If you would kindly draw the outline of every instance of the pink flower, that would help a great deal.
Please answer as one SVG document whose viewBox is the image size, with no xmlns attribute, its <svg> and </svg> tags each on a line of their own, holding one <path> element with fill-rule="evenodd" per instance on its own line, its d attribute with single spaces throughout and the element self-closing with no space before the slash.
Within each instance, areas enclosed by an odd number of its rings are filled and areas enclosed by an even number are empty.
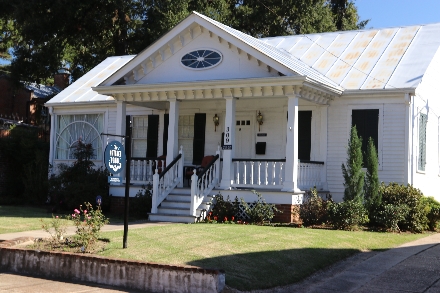
<svg viewBox="0 0 440 293">
<path fill-rule="evenodd" d="M 80 211 L 77 209 L 76 209 L 73 211 L 77 214 L 80 214 Z"/>
<path fill-rule="evenodd" d="M 89 219 L 91 219 L 90 215 L 88 218 Z"/>
<path fill-rule="evenodd" d="M 72 214 L 72 217 L 75 218 L 76 216 L 76 214 Z"/>
<path fill-rule="evenodd" d="M 87 210 L 84 210 L 84 214 L 87 214 Z"/>
<path fill-rule="evenodd" d="M 56 216 L 57 220 L 59 217 L 60 216 Z"/>
</svg>

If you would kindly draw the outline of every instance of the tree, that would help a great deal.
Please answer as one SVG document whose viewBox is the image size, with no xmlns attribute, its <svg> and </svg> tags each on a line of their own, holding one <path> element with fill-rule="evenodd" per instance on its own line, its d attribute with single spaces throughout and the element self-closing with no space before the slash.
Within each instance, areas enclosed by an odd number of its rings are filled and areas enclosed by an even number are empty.
<svg viewBox="0 0 440 293">
<path fill-rule="evenodd" d="M 151 44 L 195 10 L 227 25 L 256 37 L 298 34 L 331 31 L 356 28 L 359 19 L 356 8 L 352 0 L 339 1 L 321 0 L 148 0 L 79 0 L 75 1 L 63 0 L 37 0 L 33 1 L 19 0 L 0 0 L 0 21 L 1 35 L 0 56 L 4 56 L 12 45 L 14 54 L 11 66 L 12 77 L 16 80 L 31 82 L 44 83 L 52 77 L 54 72 L 63 67 L 69 67 L 73 80 L 76 80 L 107 57 L 117 55 L 136 54 Z"/>
<path fill-rule="evenodd" d="M 361 201 L 363 199 L 364 177 L 364 172 L 362 169 L 363 159 L 361 147 L 362 145 L 362 139 L 358 137 L 356 126 L 352 126 L 348 143 L 347 158 L 346 165 L 342 164 L 342 171 L 344 179 L 344 185 L 345 187 L 343 201 L 353 200 L 357 200 Z"/>
<path fill-rule="evenodd" d="M 365 197 L 368 205 L 373 206 L 379 206 L 381 201 L 381 197 L 379 193 L 379 189 L 378 166 L 378 158 L 376 148 L 374 144 L 374 140 L 370 137 L 368 141 L 366 157 L 366 166 L 367 170 L 366 174 L 365 191 Z"/>
</svg>

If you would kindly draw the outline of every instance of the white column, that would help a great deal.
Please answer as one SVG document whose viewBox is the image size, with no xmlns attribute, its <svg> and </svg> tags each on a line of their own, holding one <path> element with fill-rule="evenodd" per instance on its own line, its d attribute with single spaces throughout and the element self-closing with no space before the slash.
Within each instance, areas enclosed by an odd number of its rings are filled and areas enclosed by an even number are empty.
<svg viewBox="0 0 440 293">
<path fill-rule="evenodd" d="M 327 160 L 328 138 L 328 117 L 328 106 L 326 105 L 321 107 L 321 117 L 320 138 L 320 160 L 324 162 L 324 166 L 322 171 L 321 174 L 321 181 L 323 190 L 328 190 L 327 175 Z"/>
<path fill-rule="evenodd" d="M 162 151 L 163 149 L 163 145 L 164 141 L 163 141 L 164 123 L 164 111 L 161 111 L 159 114 L 159 119 L 158 136 L 159 134 L 158 141 L 158 156 L 159 156 L 163 155 Z"/>
<path fill-rule="evenodd" d="M 287 132 L 286 139 L 287 137 L 286 148 L 285 180 L 283 183 L 283 191 L 287 191 L 298 192 L 300 191 L 297 184 L 298 170 L 298 93 L 295 89 L 295 94 L 288 96 L 288 113 Z"/>
<path fill-rule="evenodd" d="M 223 189 L 229 189 L 233 180 L 234 176 L 232 160 L 234 156 L 235 152 L 234 148 L 235 144 L 235 121 L 236 99 L 232 97 L 225 97 L 226 102 L 225 125 L 224 145 L 223 156 L 222 181 L 221 179 L 220 188 Z"/>
<path fill-rule="evenodd" d="M 126 103 L 122 101 L 117 101 L 117 107 L 116 126 L 116 135 L 125 135 L 126 125 Z M 120 139 L 119 137 L 118 140 L 122 141 L 121 137 Z"/>
<path fill-rule="evenodd" d="M 168 135 L 167 148 L 166 165 L 170 164 L 178 154 L 179 147 L 178 144 L 178 131 L 179 109 L 179 102 L 175 99 L 169 99 L 170 104 L 169 107 L 169 116 Z"/>
<path fill-rule="evenodd" d="M 122 101 L 117 101 L 117 105 L 116 126 L 116 135 L 121 135 L 119 136 L 125 135 L 126 125 L 126 103 Z M 112 139 L 119 141 L 124 144 L 124 148 L 126 147 L 125 140 L 125 138 L 123 141 L 122 137 L 116 136 L 118 137 L 112 137 L 109 139 L 114 140 Z M 114 176 L 120 177 L 121 181 L 125 179 L 125 167 L 121 172 Z M 131 166 L 126 166 L 127 169 Z"/>
<path fill-rule="evenodd" d="M 50 138 L 50 144 L 49 159 L 49 163 L 53 166 L 54 159 L 56 146 L 56 143 L 55 138 L 56 140 L 55 134 L 57 130 L 58 129 L 55 129 L 56 116 L 53 112 L 53 107 L 49 107 L 49 112 L 51 119 Z"/>
</svg>

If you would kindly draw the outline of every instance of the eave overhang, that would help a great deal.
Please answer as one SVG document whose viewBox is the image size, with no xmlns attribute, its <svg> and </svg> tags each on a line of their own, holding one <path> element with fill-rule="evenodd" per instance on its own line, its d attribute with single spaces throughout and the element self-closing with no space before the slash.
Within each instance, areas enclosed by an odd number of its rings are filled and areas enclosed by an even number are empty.
<svg viewBox="0 0 440 293">
<path fill-rule="evenodd" d="M 282 77 L 255 78 L 201 81 L 171 83 L 118 85 L 93 87 L 92 89 L 100 94 L 112 96 L 117 101 L 122 101 L 130 103 L 137 102 L 143 102 L 143 103 L 174 100 L 198 100 L 221 99 L 227 97 L 250 98 L 280 97 L 285 96 L 296 95 L 300 98 L 320 104 L 328 104 L 328 102 L 341 94 L 341 91 L 324 85 L 319 84 L 303 76 L 286 76 Z"/>
</svg>

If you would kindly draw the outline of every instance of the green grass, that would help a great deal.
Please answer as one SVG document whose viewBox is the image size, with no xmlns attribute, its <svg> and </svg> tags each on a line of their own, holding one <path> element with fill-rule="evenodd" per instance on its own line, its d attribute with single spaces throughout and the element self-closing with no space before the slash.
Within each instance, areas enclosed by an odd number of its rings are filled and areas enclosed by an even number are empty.
<svg viewBox="0 0 440 293">
<path fill-rule="evenodd" d="M 298 281 L 323 268 L 360 251 L 384 250 L 428 235 L 425 234 L 397 234 L 359 231 L 358 232 L 296 228 L 245 225 L 184 224 L 174 224 L 169 225 L 129 230 L 128 239 L 128 249 L 122 249 L 123 231 L 101 233 L 103 237 L 111 239 L 109 245 L 100 255 L 119 258 L 180 265 L 191 265 L 209 268 L 219 268 L 226 270 L 226 284 L 237 289 L 244 290 L 261 289 L 290 284 Z"/>
<path fill-rule="evenodd" d="M 0 205 L 0 234 L 33 230 L 37 230 L 41 229 L 41 223 L 40 219 L 48 219 L 52 218 L 52 214 L 47 212 L 47 209 L 43 208 L 32 207 L 22 206 L 18 206 Z"/>
</svg>

